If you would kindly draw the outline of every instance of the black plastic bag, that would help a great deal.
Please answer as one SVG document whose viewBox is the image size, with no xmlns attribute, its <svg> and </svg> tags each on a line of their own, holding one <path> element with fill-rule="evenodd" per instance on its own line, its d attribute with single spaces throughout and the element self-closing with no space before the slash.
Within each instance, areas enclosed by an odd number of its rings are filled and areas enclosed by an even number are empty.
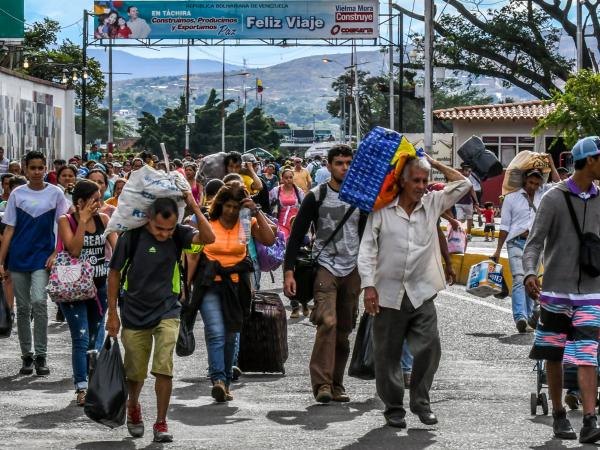
<svg viewBox="0 0 600 450">
<path fill-rule="evenodd" d="M 88 390 L 85 401 L 84 412 L 92 420 L 112 428 L 119 427 L 125 423 L 126 415 L 126 406 L 128 391 L 123 363 L 117 338 L 107 337 L 102 349 L 97 358 L 94 370 L 90 377 Z"/>
<path fill-rule="evenodd" d="M 7 338 L 11 336 L 12 329 L 14 317 L 5 299 L 3 289 L 0 283 L 0 338 Z"/>
<path fill-rule="evenodd" d="M 373 316 L 365 312 L 361 318 L 355 342 L 352 356 L 348 371 L 348 375 L 352 377 L 364 380 L 371 380 L 375 379 L 375 373 L 372 337 L 372 332 Z"/>
<path fill-rule="evenodd" d="M 193 354 L 195 350 L 195 338 L 193 332 L 193 325 L 188 325 L 188 321 L 182 318 L 179 329 L 179 333 L 176 345 L 176 354 L 181 357 L 189 356 Z"/>
</svg>

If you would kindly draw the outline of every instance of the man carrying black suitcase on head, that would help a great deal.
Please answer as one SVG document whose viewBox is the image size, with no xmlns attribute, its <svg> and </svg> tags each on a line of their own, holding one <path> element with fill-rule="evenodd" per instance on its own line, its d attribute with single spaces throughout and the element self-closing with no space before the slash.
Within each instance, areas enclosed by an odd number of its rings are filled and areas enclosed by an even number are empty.
<svg viewBox="0 0 600 450">
<path fill-rule="evenodd" d="M 326 184 L 316 187 L 308 192 L 301 205 L 288 241 L 284 265 L 284 294 L 292 299 L 296 294 L 297 288 L 294 276 L 294 267 L 304 237 L 309 229 L 311 222 L 316 226 L 316 236 L 312 251 L 313 257 L 317 257 L 317 270 L 314 282 L 314 296 L 315 306 L 310 320 L 318 327 L 310 363 L 311 382 L 316 402 L 325 403 L 332 401 L 346 402 L 350 400 L 343 385 L 343 376 L 350 351 L 349 336 L 354 326 L 357 314 L 360 289 L 360 279 L 357 269 L 358 244 L 361 232 L 366 222 L 366 216 L 339 199 L 339 190 L 352 161 L 352 149 L 346 145 L 336 145 L 328 151 L 328 168 L 331 173 L 331 180 Z"/>
</svg>

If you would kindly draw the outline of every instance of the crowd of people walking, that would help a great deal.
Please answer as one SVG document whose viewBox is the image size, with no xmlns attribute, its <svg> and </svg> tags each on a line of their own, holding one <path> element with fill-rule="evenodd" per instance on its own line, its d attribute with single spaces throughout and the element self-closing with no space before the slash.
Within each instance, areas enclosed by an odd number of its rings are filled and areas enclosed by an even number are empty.
<svg viewBox="0 0 600 450">
<path fill-rule="evenodd" d="M 198 314 L 203 322 L 212 398 L 219 403 L 234 401 L 233 380 L 241 374 L 237 364 L 242 329 L 255 292 L 261 288 L 259 249 L 279 247 L 283 272 L 283 292 L 290 300 L 292 320 L 304 313 L 317 328 L 309 365 L 311 391 L 318 403 L 351 401 L 343 380 L 351 349 L 350 336 L 357 322 L 361 291 L 366 313 L 373 315 L 373 353 L 377 393 L 385 405 L 384 418 L 391 427 L 406 428 L 405 389 L 410 389 L 409 409 L 426 425 L 438 423 L 428 396 L 442 355 L 434 298 L 457 278 L 450 261 L 446 237 L 439 225 L 443 216 L 453 229 L 466 220 L 469 238 L 476 211 L 485 217 L 486 240 L 495 238 L 494 205 L 481 205 L 481 182 L 466 163 L 459 171 L 428 157 L 409 159 L 401 173 L 398 198 L 370 215 L 340 200 L 339 191 L 355 156 L 349 145 L 335 145 L 324 155 L 306 163 L 300 158 L 259 161 L 254 155 L 229 152 L 222 160 L 224 177 L 207 180 L 200 174 L 201 158 L 163 161 L 146 151 L 125 160 L 92 148 L 86 159 L 54 160 L 50 169 L 43 153 L 31 151 L 19 162 L 6 161 L 0 148 L 2 235 L 0 271 L 6 303 L 15 314 L 24 375 L 49 375 L 53 360 L 47 349 L 48 318 L 47 287 L 57 282 L 52 276 L 56 260 L 84 258 L 89 267 L 88 286 L 93 296 L 52 298 L 58 304 L 57 319 L 67 321 L 71 336 L 73 380 L 77 405 L 84 406 L 90 373 L 106 337 L 120 337 L 124 350 L 124 369 L 128 384 L 127 427 L 133 438 L 144 435 L 144 417 L 139 399 L 148 371 L 154 376 L 157 410 L 152 436 L 159 443 L 173 440 L 166 421 L 175 370 L 174 355 L 182 321 L 194 323 Z M 519 332 L 536 331 L 531 358 L 546 359 L 556 437 L 575 438 L 562 403 L 562 363 L 578 366 L 584 417 L 581 442 L 600 441 L 600 431 L 594 415 L 600 303 L 598 245 L 600 230 L 600 206 L 596 182 L 600 177 L 600 139 L 587 137 L 574 147 L 575 172 L 571 175 L 552 170 L 550 183 L 544 184 L 543 174 L 534 168 L 525 174 L 522 189 L 504 197 L 495 260 L 506 243 L 513 280 L 512 299 L 514 322 Z M 185 218 L 172 198 L 156 198 L 147 212 L 148 224 L 119 234 L 105 231 L 134 172 L 145 166 L 179 172 L 191 187 L 185 194 Z M 298 299 L 297 260 L 308 250 L 315 262 L 313 305 Z M 432 168 L 443 175 L 446 183 L 431 183 Z M 542 258 L 545 272 L 542 286 L 538 277 Z"/>
</svg>

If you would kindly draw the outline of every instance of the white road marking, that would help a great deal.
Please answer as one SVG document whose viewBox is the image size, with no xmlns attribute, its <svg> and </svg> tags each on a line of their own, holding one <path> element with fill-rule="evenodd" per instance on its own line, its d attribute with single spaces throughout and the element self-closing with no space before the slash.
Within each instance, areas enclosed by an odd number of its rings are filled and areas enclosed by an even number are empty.
<svg viewBox="0 0 600 450">
<path fill-rule="evenodd" d="M 447 295 L 447 296 L 477 304 L 499 311 L 507 313 L 512 315 L 512 310 L 491 303 L 476 299 L 477 298 L 462 295 L 446 291 L 442 291 L 440 295 Z"/>
</svg>

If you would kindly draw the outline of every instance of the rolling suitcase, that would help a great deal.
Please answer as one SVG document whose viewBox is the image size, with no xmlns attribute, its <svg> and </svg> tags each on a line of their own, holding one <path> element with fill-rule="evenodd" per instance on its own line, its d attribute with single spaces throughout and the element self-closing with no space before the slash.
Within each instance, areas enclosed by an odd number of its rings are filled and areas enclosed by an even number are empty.
<svg viewBox="0 0 600 450">
<path fill-rule="evenodd" d="M 284 365 L 288 358 L 287 325 L 286 311 L 278 294 L 260 291 L 255 293 L 250 317 L 244 323 L 240 338 L 240 346 L 238 358 L 238 367 L 244 372 L 281 373 L 285 374 Z"/>
</svg>

